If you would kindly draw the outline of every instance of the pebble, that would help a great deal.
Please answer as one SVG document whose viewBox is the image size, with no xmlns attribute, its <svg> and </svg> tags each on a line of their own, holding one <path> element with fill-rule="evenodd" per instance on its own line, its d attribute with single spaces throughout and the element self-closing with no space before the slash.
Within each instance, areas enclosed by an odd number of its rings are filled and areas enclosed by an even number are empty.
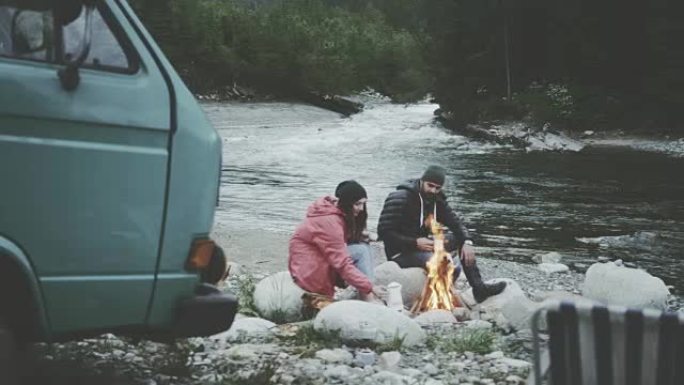
<svg viewBox="0 0 684 385">
<path fill-rule="evenodd" d="M 438 373 L 439 371 L 437 367 L 433 364 L 431 363 L 427 363 L 423 369 L 426 374 L 430 375 L 434 375 Z"/>
</svg>

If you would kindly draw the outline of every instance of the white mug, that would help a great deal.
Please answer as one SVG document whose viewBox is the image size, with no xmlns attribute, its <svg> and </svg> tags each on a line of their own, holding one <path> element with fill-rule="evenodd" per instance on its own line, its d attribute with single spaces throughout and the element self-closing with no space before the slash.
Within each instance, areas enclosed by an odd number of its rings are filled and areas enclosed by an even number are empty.
<svg viewBox="0 0 684 385">
<path fill-rule="evenodd" d="M 401 292 L 402 286 L 397 282 L 392 282 L 387 285 L 388 292 L 387 303 L 388 307 L 395 310 L 400 311 L 404 310 L 404 306 Z"/>
<path fill-rule="evenodd" d="M 376 355 L 374 351 L 371 350 L 366 348 L 367 349 L 362 349 L 356 352 L 356 361 L 359 366 L 363 366 L 363 367 L 367 366 L 372 365 L 374 364 L 376 359 Z"/>
</svg>

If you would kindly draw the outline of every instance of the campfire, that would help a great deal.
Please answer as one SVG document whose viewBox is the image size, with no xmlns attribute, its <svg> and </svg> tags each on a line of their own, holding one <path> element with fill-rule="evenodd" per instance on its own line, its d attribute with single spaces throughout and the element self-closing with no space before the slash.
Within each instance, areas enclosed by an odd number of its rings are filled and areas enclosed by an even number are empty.
<svg viewBox="0 0 684 385">
<path fill-rule="evenodd" d="M 449 253 L 445 250 L 443 226 L 431 216 L 428 218 L 433 236 L 434 244 L 434 249 L 433 254 L 426 266 L 428 271 L 427 278 L 420 297 L 414 304 L 411 311 L 414 315 L 429 310 L 442 309 L 450 311 L 456 307 L 462 306 L 457 296 L 452 291 L 454 266 L 453 261 Z"/>
</svg>

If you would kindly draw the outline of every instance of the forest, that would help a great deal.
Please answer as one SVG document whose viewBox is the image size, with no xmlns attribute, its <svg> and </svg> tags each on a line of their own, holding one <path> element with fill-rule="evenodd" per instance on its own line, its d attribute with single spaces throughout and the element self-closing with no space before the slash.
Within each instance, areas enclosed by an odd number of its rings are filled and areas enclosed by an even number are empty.
<svg viewBox="0 0 684 385">
<path fill-rule="evenodd" d="M 684 119 L 684 20 L 681 6 L 664 0 L 646 2 L 605 0 L 186 0 L 131 0 L 133 6 L 193 92 L 208 92 L 238 85 L 286 98 L 308 93 L 345 95 L 371 88 L 401 103 L 417 101 L 430 95 L 455 122 L 464 123 L 522 119 L 537 124 L 549 123 L 571 129 L 604 128 L 682 130 Z"/>
</svg>

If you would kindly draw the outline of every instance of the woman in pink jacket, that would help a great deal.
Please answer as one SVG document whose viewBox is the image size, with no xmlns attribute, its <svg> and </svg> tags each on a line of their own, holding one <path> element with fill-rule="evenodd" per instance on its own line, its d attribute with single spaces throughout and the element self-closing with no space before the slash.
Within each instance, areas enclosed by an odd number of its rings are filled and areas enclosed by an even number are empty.
<svg viewBox="0 0 684 385">
<path fill-rule="evenodd" d="M 327 196 L 320 198 L 309 206 L 305 219 L 296 229 L 289 243 L 289 270 L 296 284 L 306 291 L 333 297 L 335 285 L 342 280 L 357 289 L 362 300 L 374 302 L 380 301 L 372 284 L 373 264 L 372 253 L 368 244 L 363 242 L 367 216 L 366 207 L 367 195 L 365 189 L 355 180 L 341 182 L 336 189 L 336 197 Z"/>
</svg>

